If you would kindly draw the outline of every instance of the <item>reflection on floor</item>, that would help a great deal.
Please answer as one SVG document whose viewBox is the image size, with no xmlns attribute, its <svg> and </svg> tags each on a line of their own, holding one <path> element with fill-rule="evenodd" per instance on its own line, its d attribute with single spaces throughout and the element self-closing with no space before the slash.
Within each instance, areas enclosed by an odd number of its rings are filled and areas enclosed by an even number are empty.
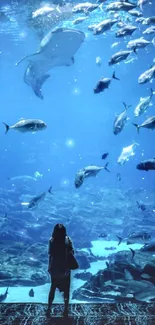
<svg viewBox="0 0 155 325">
<path fill-rule="evenodd" d="M 122 325 L 120 324 L 129 325 L 155 325 L 155 303 L 148 304 L 144 303 L 134 304 L 129 303 L 109 304 L 74 304 L 70 305 L 69 314 L 68 318 L 62 318 L 63 310 L 64 306 L 61 304 L 57 304 L 53 305 L 51 316 L 47 317 L 46 313 L 47 305 L 35 303 L 31 304 L 27 303 L 0 303 L 0 324 L 3 325 L 60 325 L 60 324 L 67 325 Z"/>
</svg>

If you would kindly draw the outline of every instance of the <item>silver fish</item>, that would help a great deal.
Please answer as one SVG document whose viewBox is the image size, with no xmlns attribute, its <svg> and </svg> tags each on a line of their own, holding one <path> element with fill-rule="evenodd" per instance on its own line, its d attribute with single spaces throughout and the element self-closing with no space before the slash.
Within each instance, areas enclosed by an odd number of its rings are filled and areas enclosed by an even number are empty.
<svg viewBox="0 0 155 325">
<path fill-rule="evenodd" d="M 154 94 L 153 90 L 151 88 L 151 92 L 150 96 L 148 96 L 144 98 L 141 97 L 140 100 L 139 104 L 136 107 L 134 111 L 134 116 L 137 117 L 141 115 L 145 112 L 146 112 L 147 108 L 150 106 L 152 106 L 151 100 Z"/>
<path fill-rule="evenodd" d="M 127 117 L 127 109 L 132 105 L 128 105 L 128 107 L 123 101 L 124 107 L 125 105 L 125 110 L 123 112 L 116 116 L 115 121 L 114 119 L 113 129 L 113 133 L 116 135 L 120 133 L 123 129 L 125 125 L 128 118 Z"/>
<path fill-rule="evenodd" d="M 106 163 L 106 165 L 101 167 L 93 165 L 91 165 L 79 170 L 76 174 L 74 183 L 76 188 L 78 188 L 82 185 L 85 178 L 90 177 L 94 177 L 92 176 L 96 177 L 96 176 L 100 171 L 104 169 L 109 172 L 108 168 L 107 167 L 109 163 Z"/>
<path fill-rule="evenodd" d="M 106 6 L 106 11 L 120 11 L 118 10 L 122 11 L 120 10 L 124 11 L 128 11 L 132 9 L 136 8 L 136 5 L 133 4 L 129 2 L 121 1 L 115 1 L 117 2 L 113 2 Z"/>
<path fill-rule="evenodd" d="M 105 20 L 104 20 L 98 24 L 96 24 L 93 30 L 94 35 L 98 35 L 104 33 L 106 31 L 110 30 L 111 28 L 117 21 L 116 19 L 112 20 L 113 19 L 107 19 Z"/>
<path fill-rule="evenodd" d="M 70 3 L 62 3 L 58 5 L 56 4 L 52 4 L 49 6 L 45 6 L 38 9 L 32 12 L 27 22 L 29 28 L 32 28 L 40 38 L 43 38 L 49 30 L 56 27 L 59 23 L 64 21 L 72 17 L 73 15 L 72 8 L 73 10 L 73 5 Z"/>
<path fill-rule="evenodd" d="M 155 78 L 155 65 L 153 66 L 148 70 L 147 70 L 143 73 L 141 74 L 138 80 L 138 83 L 141 84 L 146 83 L 150 81 L 151 81 L 151 79 Z"/>
<path fill-rule="evenodd" d="M 73 21 L 73 23 L 74 25 L 79 24 L 88 19 L 88 17 L 80 17 L 76 19 Z"/>
<path fill-rule="evenodd" d="M 74 6 L 72 10 L 73 13 L 88 13 L 93 11 L 99 7 L 99 4 L 94 4 L 87 2 L 83 3 L 80 3 Z"/>
<path fill-rule="evenodd" d="M 137 10 L 129 10 L 128 13 L 133 16 L 136 17 L 142 17 L 143 16 L 141 12 Z"/>
<path fill-rule="evenodd" d="M 145 19 L 143 23 L 144 24 L 149 24 L 147 25 L 151 24 L 155 24 L 155 16 L 150 17 L 146 18 Z"/>
<path fill-rule="evenodd" d="M 130 51 L 121 51 L 116 53 L 111 57 L 111 58 L 108 63 L 109 65 L 113 65 L 118 63 L 126 59 L 127 59 L 128 56 L 132 53 L 134 52 Z M 134 51 L 136 54 L 135 48 Z"/>
<path fill-rule="evenodd" d="M 127 48 L 131 49 L 135 49 L 144 48 L 150 44 L 152 43 L 146 40 L 142 37 L 141 38 L 129 41 L 127 45 Z"/>
<path fill-rule="evenodd" d="M 130 157 L 135 155 L 135 149 L 138 144 L 137 143 L 133 143 L 133 144 L 127 147 L 124 147 L 122 150 L 121 154 L 118 159 L 118 161 L 117 159 L 118 164 L 122 165 L 127 161 L 128 161 Z"/>
<path fill-rule="evenodd" d="M 144 231 L 136 231 L 138 232 L 134 232 L 129 235 L 127 239 L 127 245 L 130 245 L 134 243 L 141 242 L 145 242 L 151 239 L 151 235 L 148 232 Z"/>
<path fill-rule="evenodd" d="M 11 129 L 24 133 L 27 132 L 34 132 L 42 130 L 46 128 L 47 126 L 42 120 L 34 119 L 23 119 L 21 120 L 15 124 L 11 126 L 10 126 L 3 122 L 6 128 L 6 133 Z"/>
<path fill-rule="evenodd" d="M 155 26 L 151 26 L 147 28 L 143 33 L 143 34 L 147 34 L 147 35 L 151 34 L 155 34 Z"/>
<path fill-rule="evenodd" d="M 137 2 L 137 6 L 140 7 L 141 10 L 143 10 L 143 5 L 148 3 L 150 0 L 138 0 Z"/>
<path fill-rule="evenodd" d="M 137 231 L 137 232 L 135 231 L 130 234 L 125 238 L 117 236 L 116 236 L 118 239 L 119 240 L 118 245 L 119 245 L 123 242 L 121 241 L 126 241 L 128 246 L 129 245 L 139 242 L 137 243 L 141 242 L 140 243 L 142 242 L 143 243 L 151 239 L 151 237 L 150 233 L 149 233 L 145 231 Z"/>
<path fill-rule="evenodd" d="M 142 25 L 145 20 L 145 18 L 144 17 L 140 17 L 136 19 L 135 22 L 140 23 L 142 23 Z"/>
<path fill-rule="evenodd" d="M 137 28 L 137 27 L 130 25 L 126 25 L 124 26 L 115 33 L 115 36 L 118 37 L 123 37 L 128 35 L 132 35 L 132 34 Z"/>
<path fill-rule="evenodd" d="M 139 134 L 139 129 L 141 128 L 145 128 L 153 130 L 154 128 L 155 130 L 155 116 L 151 116 L 153 117 L 150 117 L 143 122 L 143 123 L 139 125 L 134 123 L 132 123 L 137 129 L 137 130 Z"/>
<path fill-rule="evenodd" d="M 47 193 L 53 194 L 52 193 L 52 186 L 51 186 L 48 191 L 49 192 L 44 192 L 41 194 L 35 197 L 29 202 L 28 207 L 30 209 L 35 208 L 38 204 L 40 201 L 41 203 L 42 199 L 43 201 Z"/>
</svg>

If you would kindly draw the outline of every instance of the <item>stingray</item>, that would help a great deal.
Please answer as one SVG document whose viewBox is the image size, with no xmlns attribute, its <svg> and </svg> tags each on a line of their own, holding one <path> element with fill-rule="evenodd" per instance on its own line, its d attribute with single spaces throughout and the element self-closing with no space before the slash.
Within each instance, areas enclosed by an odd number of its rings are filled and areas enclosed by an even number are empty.
<svg viewBox="0 0 155 325">
<path fill-rule="evenodd" d="M 69 66 L 74 63 L 74 56 L 78 49 L 79 49 L 85 38 L 85 34 L 79 30 L 63 28 L 58 28 L 57 30 L 51 31 L 45 36 L 41 42 L 38 50 L 34 53 L 26 56 L 19 61 L 16 65 L 19 65 L 23 61 L 27 59 L 29 63 L 27 67 L 24 75 L 24 79 L 25 83 L 32 87 L 35 94 L 41 99 L 43 99 L 42 90 L 42 86 L 46 80 L 51 76 L 48 71 L 55 67 L 64 66 Z"/>
</svg>

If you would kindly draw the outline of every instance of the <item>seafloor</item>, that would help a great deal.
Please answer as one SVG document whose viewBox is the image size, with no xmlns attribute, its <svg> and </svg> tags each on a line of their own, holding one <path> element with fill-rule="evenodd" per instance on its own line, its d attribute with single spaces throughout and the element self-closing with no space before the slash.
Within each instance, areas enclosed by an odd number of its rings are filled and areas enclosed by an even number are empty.
<svg viewBox="0 0 155 325">
<path fill-rule="evenodd" d="M 34 210 L 23 207 L 20 203 L 30 201 L 30 194 L 35 191 L 26 184 L 20 191 L 14 186 L 9 192 L 1 189 L 0 198 L 0 212 L 2 217 L 0 221 L 0 247 L 1 251 L 0 272 L 0 294 L 4 294 L 7 287 L 9 288 L 5 302 L 47 302 L 47 297 L 50 284 L 50 279 L 47 271 L 48 261 L 48 240 L 55 224 L 59 222 L 64 223 L 74 244 L 76 256 L 80 265 L 80 269 L 72 273 L 71 303 L 84 302 L 141 302 L 145 301 L 150 302 L 155 301 L 155 258 L 153 253 L 145 253 L 139 250 L 142 246 L 142 242 L 129 246 L 125 242 L 129 232 L 142 230 L 150 233 L 153 239 L 155 235 L 154 219 L 155 215 L 154 190 L 145 192 L 143 188 L 138 190 L 130 189 L 126 190 L 116 189 L 86 189 L 82 192 L 57 191 L 52 195 L 47 195 L 44 201 Z M 136 201 L 145 204 L 145 211 L 138 208 Z M 117 235 L 124 238 L 123 242 L 118 246 Z M 61 297 L 57 292 L 55 303 L 62 302 Z M 29 291 L 32 287 L 34 291 L 34 297 L 29 297 Z M 130 248 L 135 249 L 136 253 L 133 260 Z M 126 283 L 126 270 L 131 276 Z M 112 264 L 112 269 L 108 268 L 107 262 Z M 100 238 L 101 233 L 105 233 L 105 238 Z M 21 196 L 21 191 L 26 194 Z"/>
</svg>

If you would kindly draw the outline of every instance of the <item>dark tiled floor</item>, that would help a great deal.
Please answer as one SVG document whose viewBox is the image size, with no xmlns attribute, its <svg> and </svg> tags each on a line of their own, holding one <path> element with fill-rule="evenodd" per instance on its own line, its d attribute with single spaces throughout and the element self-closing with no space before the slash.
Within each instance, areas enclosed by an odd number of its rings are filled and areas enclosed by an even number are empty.
<svg viewBox="0 0 155 325">
<path fill-rule="evenodd" d="M 108 304 L 74 304 L 70 305 L 69 312 L 69 318 L 62 318 L 63 309 L 63 305 L 59 304 L 53 305 L 53 309 L 50 317 L 47 317 L 46 314 L 47 305 L 43 304 L 33 303 L 34 304 L 26 303 L 0 303 L 0 325 L 68 325 L 125 325 L 155 325 L 155 304 L 148 304 L 142 303 L 136 304 L 130 303 Z"/>
</svg>

